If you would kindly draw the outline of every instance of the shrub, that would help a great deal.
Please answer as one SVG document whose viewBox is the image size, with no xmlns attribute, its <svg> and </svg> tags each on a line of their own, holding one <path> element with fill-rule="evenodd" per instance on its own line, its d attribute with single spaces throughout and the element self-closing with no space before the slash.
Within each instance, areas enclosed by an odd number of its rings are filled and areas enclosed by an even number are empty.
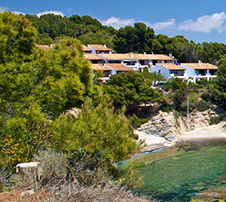
<svg viewBox="0 0 226 202">
<path fill-rule="evenodd" d="M 166 113 L 173 111 L 173 107 L 170 105 L 166 103 L 165 103 L 161 106 L 161 110 L 164 112 L 168 112 Z"/>
<path fill-rule="evenodd" d="M 202 87 L 203 86 L 207 86 L 208 85 L 208 81 L 206 79 L 202 79 L 202 80 L 197 81 L 197 84 Z"/>
<path fill-rule="evenodd" d="M 5 191 L 9 189 L 11 185 L 9 175 L 10 177 L 9 171 L 6 166 L 5 166 L 3 162 L 5 161 L 1 161 L 0 164 L 0 193 Z"/>
<path fill-rule="evenodd" d="M 24 188 L 31 187 L 36 190 L 37 190 L 44 186 L 49 185 L 55 185 L 57 182 L 66 177 L 67 160 L 66 159 L 65 155 L 51 151 L 41 151 L 34 157 L 34 161 L 40 162 L 40 165 L 35 169 L 31 169 L 29 168 L 25 169 L 24 168 L 22 173 L 16 174 L 12 176 L 12 180 L 17 187 Z"/>
<path fill-rule="evenodd" d="M 33 196 L 27 196 L 26 200 L 32 198 L 35 202 L 34 197 L 39 196 L 39 201 L 49 201 L 67 201 L 71 202 L 78 201 L 132 201 L 130 202 L 141 201 L 145 202 L 148 201 L 144 198 L 139 198 L 134 196 L 128 189 L 128 184 L 124 180 L 124 179 L 116 181 L 102 168 L 105 166 L 99 166 L 99 161 L 94 157 L 90 155 L 83 151 L 75 153 L 75 156 L 71 156 L 67 163 L 65 156 L 61 154 L 50 151 L 41 151 L 34 159 L 40 162 L 41 171 L 40 182 L 33 174 L 33 179 L 29 178 L 24 179 L 21 175 L 21 178 L 16 178 L 21 181 L 16 181 L 22 185 L 27 191 L 27 188 L 33 188 L 37 193 Z M 125 175 L 126 170 L 122 170 L 123 177 L 127 175 L 128 171 Z M 30 184 L 27 183 L 25 188 L 24 183 L 25 180 L 30 181 Z M 73 159 L 75 161 L 70 161 Z"/>
<path fill-rule="evenodd" d="M 210 109 L 209 108 L 208 104 L 204 101 L 202 100 L 198 102 L 197 106 L 197 110 L 202 112 L 203 111 Z"/>
<path fill-rule="evenodd" d="M 210 99 L 210 95 L 209 95 L 206 93 L 202 93 L 201 98 L 205 101 L 209 101 Z"/>
<path fill-rule="evenodd" d="M 210 125 L 216 124 L 220 123 L 223 119 L 223 116 L 219 116 L 215 117 L 211 117 L 210 120 Z"/>
<path fill-rule="evenodd" d="M 129 117 L 129 119 L 131 123 L 131 124 L 133 127 L 134 128 L 138 128 L 139 127 L 144 123 L 148 122 L 148 119 L 140 118 L 138 118 L 134 113 L 133 116 Z"/>
<path fill-rule="evenodd" d="M 77 117 L 73 117 L 69 115 L 64 114 L 57 118 L 53 123 L 52 132 L 56 142 L 55 147 L 57 150 L 65 152 L 69 155 L 72 153 L 81 149 L 91 154 L 95 155 L 99 155 L 102 160 L 111 164 L 126 159 L 134 152 L 138 151 L 141 147 L 140 142 L 135 141 L 135 136 L 132 128 L 128 120 L 125 116 L 123 111 L 119 111 L 116 114 L 114 107 L 108 102 L 104 100 L 96 107 L 93 106 L 92 100 L 86 98 L 86 101 Z"/>
</svg>

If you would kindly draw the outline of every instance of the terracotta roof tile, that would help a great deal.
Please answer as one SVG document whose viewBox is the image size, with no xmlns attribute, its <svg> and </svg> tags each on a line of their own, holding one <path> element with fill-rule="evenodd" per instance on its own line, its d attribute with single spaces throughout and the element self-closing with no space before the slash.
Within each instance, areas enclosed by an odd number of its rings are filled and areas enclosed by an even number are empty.
<svg viewBox="0 0 226 202">
<path fill-rule="evenodd" d="M 90 60 L 98 60 L 102 61 L 104 60 L 97 55 L 95 54 L 85 54 L 84 57 Z"/>
<path fill-rule="evenodd" d="M 87 47 L 90 47 L 96 50 L 101 51 L 111 51 L 111 49 L 104 46 L 105 45 L 93 44 L 87 44 Z"/>
<path fill-rule="evenodd" d="M 207 63 L 181 63 L 181 65 L 187 66 L 192 68 L 195 69 L 216 69 L 217 71 L 218 67 L 217 66 Z"/>
<path fill-rule="evenodd" d="M 50 46 L 46 45 L 36 45 L 36 47 L 42 50 L 50 50 L 52 48 Z"/>
<path fill-rule="evenodd" d="M 87 46 L 83 45 L 82 46 L 82 50 L 87 52 L 87 51 L 91 52 L 91 51 Z"/>
<path fill-rule="evenodd" d="M 114 69 L 118 71 L 134 71 L 134 69 L 129 67 L 126 67 L 125 65 L 117 63 L 105 63 L 104 65 Z"/>
<path fill-rule="evenodd" d="M 110 71 L 112 70 L 108 68 L 103 66 L 104 65 L 98 64 L 91 64 L 92 71 L 93 70 L 98 71 L 96 70 L 106 71 Z"/>
<path fill-rule="evenodd" d="M 101 58 L 102 57 L 108 60 L 134 60 L 132 59 L 136 60 L 136 58 L 132 56 L 130 55 L 132 54 L 119 54 L 115 53 L 117 54 L 99 54 Z"/>
<path fill-rule="evenodd" d="M 167 63 L 161 64 L 163 63 L 158 63 L 155 65 L 158 65 L 166 68 L 170 70 L 186 70 L 186 68 L 180 66 L 172 63 Z"/>
<path fill-rule="evenodd" d="M 138 60 L 136 59 L 141 60 L 176 60 L 176 59 L 163 54 L 137 54 L 127 53 L 123 54 L 117 53 L 119 54 L 98 54 L 102 57 L 108 60 Z"/>
</svg>

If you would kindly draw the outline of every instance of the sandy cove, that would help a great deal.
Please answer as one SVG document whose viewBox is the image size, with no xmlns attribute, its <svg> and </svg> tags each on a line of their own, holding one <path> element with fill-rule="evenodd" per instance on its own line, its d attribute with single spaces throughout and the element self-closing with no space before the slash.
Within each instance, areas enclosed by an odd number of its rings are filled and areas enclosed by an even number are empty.
<svg viewBox="0 0 226 202">
<path fill-rule="evenodd" d="M 199 141 L 203 140 L 220 139 L 226 139 L 226 122 L 222 120 L 222 122 L 216 125 L 212 125 L 195 129 L 188 132 L 181 132 L 181 134 L 178 138 L 178 139 L 173 142 L 168 142 L 165 138 L 147 134 L 143 132 L 137 131 L 138 130 L 134 131 L 139 136 L 139 140 L 145 140 L 146 145 L 142 150 L 142 152 L 144 152 L 156 150 L 162 148 L 166 148 L 171 146 L 178 142 L 182 142 Z"/>
</svg>

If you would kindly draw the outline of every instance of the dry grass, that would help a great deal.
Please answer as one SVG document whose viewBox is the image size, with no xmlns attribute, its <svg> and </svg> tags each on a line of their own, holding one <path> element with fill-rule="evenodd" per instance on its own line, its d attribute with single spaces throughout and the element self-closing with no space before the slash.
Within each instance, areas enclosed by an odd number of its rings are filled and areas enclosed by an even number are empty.
<svg viewBox="0 0 226 202">
<path fill-rule="evenodd" d="M 76 166 L 72 167 L 67 167 L 65 155 L 45 151 L 36 156 L 35 160 L 40 162 L 40 169 L 37 173 L 29 171 L 28 169 L 26 175 L 17 175 L 13 178 L 17 185 L 17 187 L 22 188 L 25 192 L 17 198 L 19 202 L 20 201 L 37 201 L 60 202 L 68 201 L 69 202 L 111 202 L 115 201 L 124 202 L 128 201 L 133 202 L 140 202 L 155 201 L 153 200 L 147 200 L 146 198 L 138 197 L 134 196 L 131 192 L 127 190 L 127 186 L 114 181 L 109 177 L 106 171 L 102 169 L 97 166 L 91 169 L 87 166 L 86 161 L 76 163 Z M 26 191 L 28 190 L 34 190 L 33 195 Z"/>
</svg>

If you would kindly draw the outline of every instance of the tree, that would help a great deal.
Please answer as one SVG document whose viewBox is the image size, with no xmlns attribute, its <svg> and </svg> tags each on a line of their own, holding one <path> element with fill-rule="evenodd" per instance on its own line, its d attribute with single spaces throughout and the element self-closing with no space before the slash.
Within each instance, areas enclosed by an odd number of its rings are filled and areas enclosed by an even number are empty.
<svg viewBox="0 0 226 202">
<path fill-rule="evenodd" d="M 150 84 L 144 77 L 141 73 L 129 72 L 127 73 L 121 73 L 116 75 L 112 75 L 110 80 L 106 85 L 106 91 L 107 93 L 113 101 L 114 106 L 119 109 L 123 106 L 125 105 L 129 113 L 132 107 L 138 106 L 142 103 L 148 103 L 157 102 L 162 100 L 162 94 L 158 93 L 158 92 L 151 88 Z"/>
<path fill-rule="evenodd" d="M 226 108 L 226 76 L 226 58 L 225 56 L 221 58 L 219 62 L 219 66 L 217 74 L 217 77 L 215 81 L 214 80 L 214 85 L 212 89 L 213 93 L 213 94 L 215 97 L 216 98 L 222 102 L 224 108 Z"/>
<path fill-rule="evenodd" d="M 36 31 L 34 27 L 32 27 L 31 23 L 22 15 L 18 15 L 8 12 L 3 12 L 1 13 L 0 14 L 0 45 L 1 43 L 0 50 L 0 64 L 6 64 L 7 62 L 14 61 L 19 61 L 27 59 L 32 52 L 35 47 L 36 35 Z"/>
<path fill-rule="evenodd" d="M 134 50 L 134 27 L 132 26 L 125 26 L 124 28 L 120 28 L 117 33 L 114 37 L 113 39 L 114 49 L 117 52 L 122 53 L 133 52 Z"/>
<path fill-rule="evenodd" d="M 30 161 L 35 153 L 40 149 L 44 149 L 50 146 L 50 144 L 52 141 L 51 137 L 48 132 L 49 128 L 49 123 L 46 118 L 42 112 L 40 106 L 35 103 L 30 103 L 28 107 L 22 111 L 17 111 L 17 113 L 13 112 L 13 108 L 9 106 L 5 111 L 1 111 L 0 120 L 1 120 L 0 125 L 0 156 L 4 158 L 6 164 L 15 166 L 17 163 L 22 162 Z"/>
<path fill-rule="evenodd" d="M 148 67 L 144 68 L 142 74 L 146 80 L 147 80 L 151 83 L 149 84 L 151 85 L 153 81 L 164 81 L 166 80 L 162 74 L 160 73 L 152 72 L 148 72 L 148 68 L 146 68 Z"/>
<path fill-rule="evenodd" d="M 179 110 L 180 110 L 181 105 L 184 100 L 186 100 L 187 86 L 186 82 L 182 81 L 183 80 L 178 78 L 174 78 L 168 81 L 167 82 L 167 88 L 168 88 L 172 90 L 172 94 L 170 96 L 174 103 L 174 109 Z"/>
<path fill-rule="evenodd" d="M 92 87 L 92 75 L 91 71 L 90 64 L 83 56 L 81 45 L 78 40 L 70 38 L 65 39 L 60 41 L 60 43 L 55 45 L 52 50 L 46 51 L 39 51 L 38 61 L 37 59 L 34 65 L 38 71 L 37 72 L 36 83 L 36 87 L 33 92 L 32 98 L 38 101 L 41 106 L 46 113 L 54 117 L 58 116 L 62 112 L 72 107 L 79 106 L 83 103 L 85 95 L 88 95 Z"/>
<path fill-rule="evenodd" d="M 69 114 L 63 114 L 53 122 L 52 134 L 56 141 L 56 149 L 66 152 L 69 154 L 71 154 L 76 151 L 83 150 L 94 155 L 99 156 L 100 159 L 111 164 L 122 160 L 127 158 L 132 153 L 140 149 L 140 145 L 135 139 L 135 135 L 133 134 L 133 130 L 130 126 L 129 121 L 124 115 L 123 111 L 119 111 L 115 114 L 115 110 L 109 102 L 108 100 L 104 100 L 95 107 L 93 105 L 92 100 L 87 98 L 79 113 L 77 117 L 73 117 Z"/>
<path fill-rule="evenodd" d="M 48 119 L 54 119 L 65 110 L 75 106 L 80 106 L 84 101 L 84 97 L 89 94 L 92 88 L 92 77 L 90 63 L 84 58 L 80 42 L 75 39 L 68 38 L 61 41 L 50 50 L 45 51 L 35 48 L 35 40 L 36 33 L 35 29 L 31 27 L 29 22 L 23 16 L 10 13 L 0 13 L 1 27 L 1 41 L 2 39 L 0 71 L 0 156 L 4 157 L 14 165 L 20 161 L 28 161 L 37 150 L 47 146 L 51 138 L 48 133 L 49 125 Z M 26 47 L 27 51 L 23 51 Z"/>
<path fill-rule="evenodd" d="M 120 28 L 114 37 L 112 41 L 114 48 L 115 51 L 121 53 L 133 52 L 140 53 L 145 52 L 150 53 L 154 50 L 153 49 L 152 43 L 155 38 L 154 30 L 148 27 L 143 23 L 140 22 L 134 23 L 134 26 L 127 26 L 123 28 Z"/>
</svg>

